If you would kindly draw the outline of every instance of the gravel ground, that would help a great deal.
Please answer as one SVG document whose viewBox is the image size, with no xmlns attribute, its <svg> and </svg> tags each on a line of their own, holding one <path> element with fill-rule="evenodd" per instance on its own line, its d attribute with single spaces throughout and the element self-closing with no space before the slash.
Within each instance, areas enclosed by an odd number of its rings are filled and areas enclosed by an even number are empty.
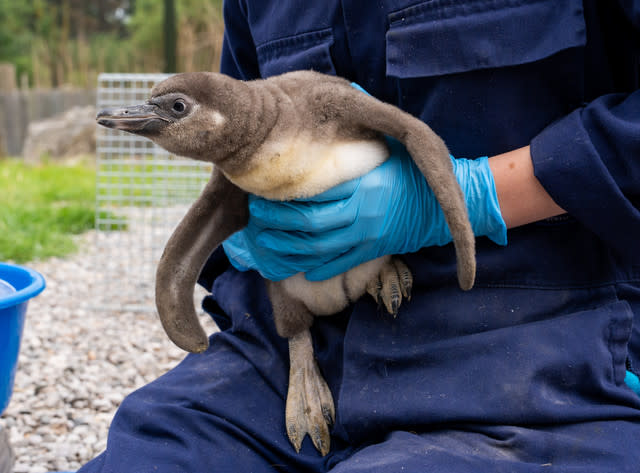
<svg viewBox="0 0 640 473">
<path fill-rule="evenodd" d="M 14 390 L 9 406 L 0 419 L 0 425 L 7 429 L 16 458 L 14 473 L 40 473 L 62 470 L 75 470 L 104 450 L 109 426 L 116 409 L 126 394 L 154 379 L 174 366 L 184 357 L 184 353 L 167 339 L 154 312 L 105 311 L 92 309 L 90 303 L 92 295 L 100 291 L 93 273 L 95 267 L 102 267 L 94 243 L 95 234 L 90 232 L 78 238 L 81 250 L 72 257 L 27 264 L 45 276 L 47 287 L 43 293 L 29 303 Z M 216 330 L 215 325 L 206 315 L 201 320 L 209 332 Z M 203 292 L 197 291 L 196 298 L 201 298 Z M 154 295 L 149 291 L 150 300 Z"/>
</svg>

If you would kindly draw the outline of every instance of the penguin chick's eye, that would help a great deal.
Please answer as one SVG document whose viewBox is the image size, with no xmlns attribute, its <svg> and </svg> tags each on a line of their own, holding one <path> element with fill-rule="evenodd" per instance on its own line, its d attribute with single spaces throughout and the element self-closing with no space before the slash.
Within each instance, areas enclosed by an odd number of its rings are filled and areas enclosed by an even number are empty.
<svg viewBox="0 0 640 473">
<path fill-rule="evenodd" d="M 172 108 L 173 111 L 179 113 L 183 113 L 186 109 L 186 104 L 181 100 L 176 100 L 173 105 Z"/>
</svg>

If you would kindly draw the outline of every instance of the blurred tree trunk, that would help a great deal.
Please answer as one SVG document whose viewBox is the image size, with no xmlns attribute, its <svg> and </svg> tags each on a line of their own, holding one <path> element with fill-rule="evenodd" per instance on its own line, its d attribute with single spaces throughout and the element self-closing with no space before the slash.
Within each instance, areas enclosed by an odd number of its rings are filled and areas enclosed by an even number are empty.
<svg viewBox="0 0 640 473">
<path fill-rule="evenodd" d="M 59 47 L 58 63 L 60 70 L 59 85 L 65 85 L 69 82 L 70 76 L 74 68 L 73 59 L 70 46 L 71 32 L 71 9 L 70 0 L 63 0 L 61 8 L 61 35 Z"/>
<path fill-rule="evenodd" d="M 177 46 L 176 19 L 175 0 L 164 0 L 164 44 L 165 66 L 165 72 L 176 72 L 176 52 Z"/>
</svg>

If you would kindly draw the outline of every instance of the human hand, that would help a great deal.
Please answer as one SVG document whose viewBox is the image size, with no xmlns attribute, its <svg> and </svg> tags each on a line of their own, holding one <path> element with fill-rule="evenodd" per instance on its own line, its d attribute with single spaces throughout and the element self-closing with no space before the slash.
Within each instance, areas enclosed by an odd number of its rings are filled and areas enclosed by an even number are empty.
<svg viewBox="0 0 640 473">
<path fill-rule="evenodd" d="M 232 263 L 240 270 L 255 269 L 268 279 L 280 280 L 299 272 L 305 272 L 308 280 L 323 280 L 341 273 L 364 262 L 384 255 L 414 252 L 425 246 L 444 245 L 451 241 L 451 235 L 439 205 L 425 179 L 401 144 L 389 138 L 390 158 L 368 174 L 335 187 L 322 194 L 303 201 L 276 202 L 250 196 L 250 218 L 248 226 L 224 242 L 224 249 Z M 487 236 L 497 243 L 506 245 L 506 228 L 499 210 L 493 179 L 486 158 L 471 160 L 452 158 L 453 168 L 466 200 L 474 233 Z"/>
</svg>

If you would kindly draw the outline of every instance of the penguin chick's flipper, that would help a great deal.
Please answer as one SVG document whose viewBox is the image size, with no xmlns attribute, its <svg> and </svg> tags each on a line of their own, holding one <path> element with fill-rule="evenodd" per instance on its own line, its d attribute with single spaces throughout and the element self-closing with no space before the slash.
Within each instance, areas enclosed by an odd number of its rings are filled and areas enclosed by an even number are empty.
<svg viewBox="0 0 640 473">
<path fill-rule="evenodd" d="M 368 108 L 370 114 L 362 115 L 371 127 L 396 138 L 404 144 L 432 190 L 442 209 L 456 249 L 458 282 L 461 288 L 466 291 L 472 288 L 475 280 L 476 267 L 475 250 L 475 236 L 471 227 L 465 200 L 454 173 L 449 152 L 443 141 L 425 123 L 393 106 L 373 99 L 365 101 L 370 104 Z M 376 114 L 384 109 L 388 110 L 387 114 Z M 398 123 L 403 123 L 404 127 L 397 129 Z M 370 98 L 362 93 L 365 98 Z"/>
<path fill-rule="evenodd" d="M 200 195 L 176 228 L 167 243 L 157 268 L 156 277 L 156 304 L 163 327 L 172 341 L 182 349 L 195 353 L 207 350 L 208 338 L 198 321 L 193 302 L 193 291 L 199 275 L 210 254 L 230 235 L 246 226 L 248 219 L 248 209 L 247 194 L 229 181 L 215 166 L 211 178 Z"/>
<path fill-rule="evenodd" d="M 456 249 L 458 279 L 460 287 L 464 290 L 470 289 L 474 284 L 476 268 L 475 251 L 475 237 L 472 230 L 463 194 L 453 172 L 450 155 L 444 142 L 424 122 L 394 106 L 383 102 L 354 88 L 345 81 L 340 88 L 334 84 L 318 84 L 311 94 L 310 103 L 317 104 L 317 115 L 338 117 L 342 126 L 356 127 L 358 125 L 364 129 L 370 129 L 395 138 L 404 144 L 412 158 L 426 179 L 442 209 Z"/>
</svg>

